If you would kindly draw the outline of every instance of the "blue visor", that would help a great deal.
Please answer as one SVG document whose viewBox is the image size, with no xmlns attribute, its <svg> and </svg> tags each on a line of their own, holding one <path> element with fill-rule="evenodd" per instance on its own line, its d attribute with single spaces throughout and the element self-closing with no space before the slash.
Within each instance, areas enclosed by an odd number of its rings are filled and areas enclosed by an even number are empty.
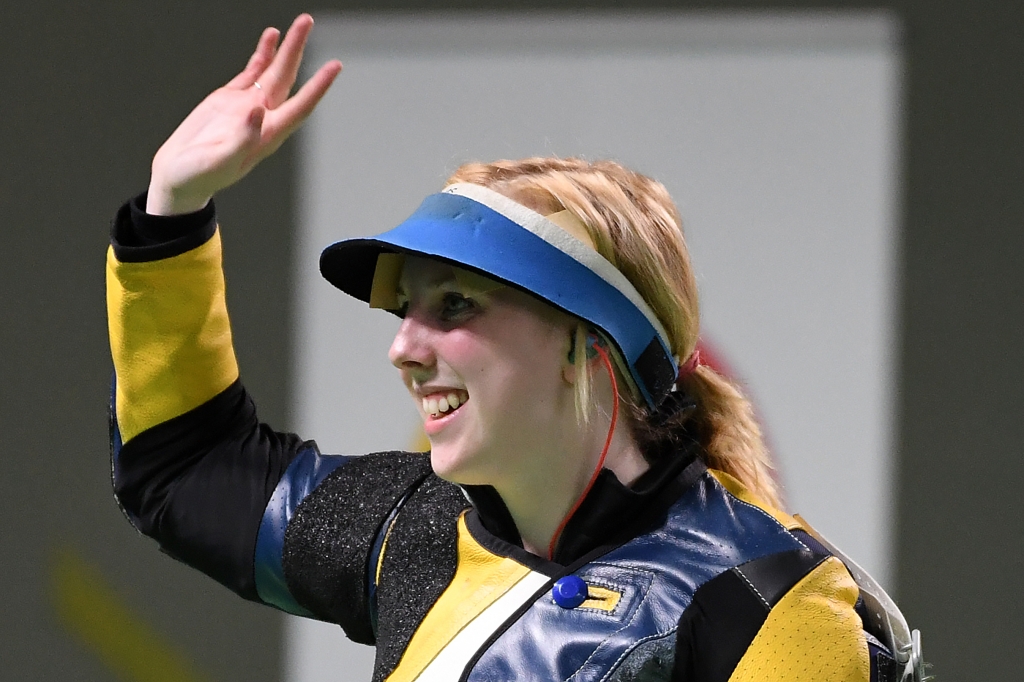
<svg viewBox="0 0 1024 682">
<path fill-rule="evenodd" d="M 340 241 L 323 250 L 320 260 L 320 272 L 331 284 L 358 299 L 369 302 L 378 256 L 382 253 L 403 253 L 435 258 L 480 273 L 531 294 L 560 309 L 591 324 L 612 341 L 649 408 L 655 409 L 672 389 L 678 370 L 657 318 L 625 277 L 597 252 L 532 211 L 484 187 L 455 184 L 442 193 L 428 196 L 412 216 L 395 228 L 375 237 Z M 473 197 L 460 194 L 460 188 Z"/>
</svg>

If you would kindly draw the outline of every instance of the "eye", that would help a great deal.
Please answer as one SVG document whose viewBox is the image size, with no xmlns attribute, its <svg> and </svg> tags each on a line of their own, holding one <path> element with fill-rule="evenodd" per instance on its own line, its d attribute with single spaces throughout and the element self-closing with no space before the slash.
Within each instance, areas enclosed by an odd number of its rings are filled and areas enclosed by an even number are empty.
<svg viewBox="0 0 1024 682">
<path fill-rule="evenodd" d="M 468 298 L 457 292 L 447 292 L 442 296 L 441 315 L 442 319 L 447 320 L 453 320 L 464 316 L 469 313 L 473 312 L 477 308 L 476 304 L 472 299 Z"/>
</svg>

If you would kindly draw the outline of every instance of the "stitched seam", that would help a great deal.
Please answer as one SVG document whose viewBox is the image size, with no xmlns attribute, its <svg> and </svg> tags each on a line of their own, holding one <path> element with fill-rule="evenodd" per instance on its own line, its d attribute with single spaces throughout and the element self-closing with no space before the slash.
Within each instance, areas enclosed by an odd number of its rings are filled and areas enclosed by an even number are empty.
<svg viewBox="0 0 1024 682">
<path fill-rule="evenodd" d="M 732 572 L 738 575 L 744 582 L 757 596 L 765 607 L 770 610 L 771 607 L 767 600 L 748 578 L 737 568 L 733 568 Z"/>
<path fill-rule="evenodd" d="M 784 526 L 778 519 L 759 507 L 743 500 L 736 496 L 727 489 L 712 476 L 715 483 L 718 486 L 728 495 L 737 502 L 756 511 L 768 519 L 785 532 L 790 537 L 798 543 L 802 547 L 811 552 L 810 548 Z"/>
<path fill-rule="evenodd" d="M 398 520 L 398 514 L 397 512 L 390 522 L 384 535 L 375 567 L 374 568 L 374 582 L 379 585 L 380 576 L 383 566 L 385 554 L 387 549 L 387 545 L 391 534 Z"/>
</svg>

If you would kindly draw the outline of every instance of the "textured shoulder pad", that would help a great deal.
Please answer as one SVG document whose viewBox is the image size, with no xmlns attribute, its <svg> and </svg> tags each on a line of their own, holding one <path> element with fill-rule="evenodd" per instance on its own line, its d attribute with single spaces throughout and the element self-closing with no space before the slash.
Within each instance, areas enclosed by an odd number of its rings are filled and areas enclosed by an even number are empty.
<svg viewBox="0 0 1024 682">
<path fill-rule="evenodd" d="M 374 641 L 368 606 L 367 561 L 375 538 L 382 523 L 396 504 L 431 473 L 429 454 L 390 452 L 358 457 L 332 472 L 299 506 L 286 531 L 282 563 L 289 590 L 299 604 L 321 619 L 340 624 L 351 640 L 371 645 Z"/>
<path fill-rule="evenodd" d="M 459 559 L 458 547 L 458 517 L 470 505 L 460 488 L 431 474 L 407 500 L 388 531 L 380 567 L 379 580 L 376 597 L 379 616 L 377 642 L 377 655 L 373 681 L 378 682 L 387 678 L 401 659 L 413 635 L 454 577 Z"/>
</svg>

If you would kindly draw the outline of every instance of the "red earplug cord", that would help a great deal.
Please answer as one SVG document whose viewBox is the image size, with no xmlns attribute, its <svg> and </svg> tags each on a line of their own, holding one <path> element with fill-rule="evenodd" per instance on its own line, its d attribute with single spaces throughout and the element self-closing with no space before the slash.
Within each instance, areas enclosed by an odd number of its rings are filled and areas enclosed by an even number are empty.
<svg viewBox="0 0 1024 682">
<path fill-rule="evenodd" d="M 556 544 L 569 520 L 575 513 L 594 485 L 603 467 L 612 439 L 617 420 L 619 405 L 619 401 L 616 377 L 610 360 L 607 353 L 599 344 L 595 343 L 593 347 L 600 357 L 610 377 L 613 396 L 613 406 L 610 425 L 606 440 L 595 469 L 587 485 L 573 506 L 561 521 L 552 538 L 548 548 L 548 559 L 552 560 Z"/>
</svg>

